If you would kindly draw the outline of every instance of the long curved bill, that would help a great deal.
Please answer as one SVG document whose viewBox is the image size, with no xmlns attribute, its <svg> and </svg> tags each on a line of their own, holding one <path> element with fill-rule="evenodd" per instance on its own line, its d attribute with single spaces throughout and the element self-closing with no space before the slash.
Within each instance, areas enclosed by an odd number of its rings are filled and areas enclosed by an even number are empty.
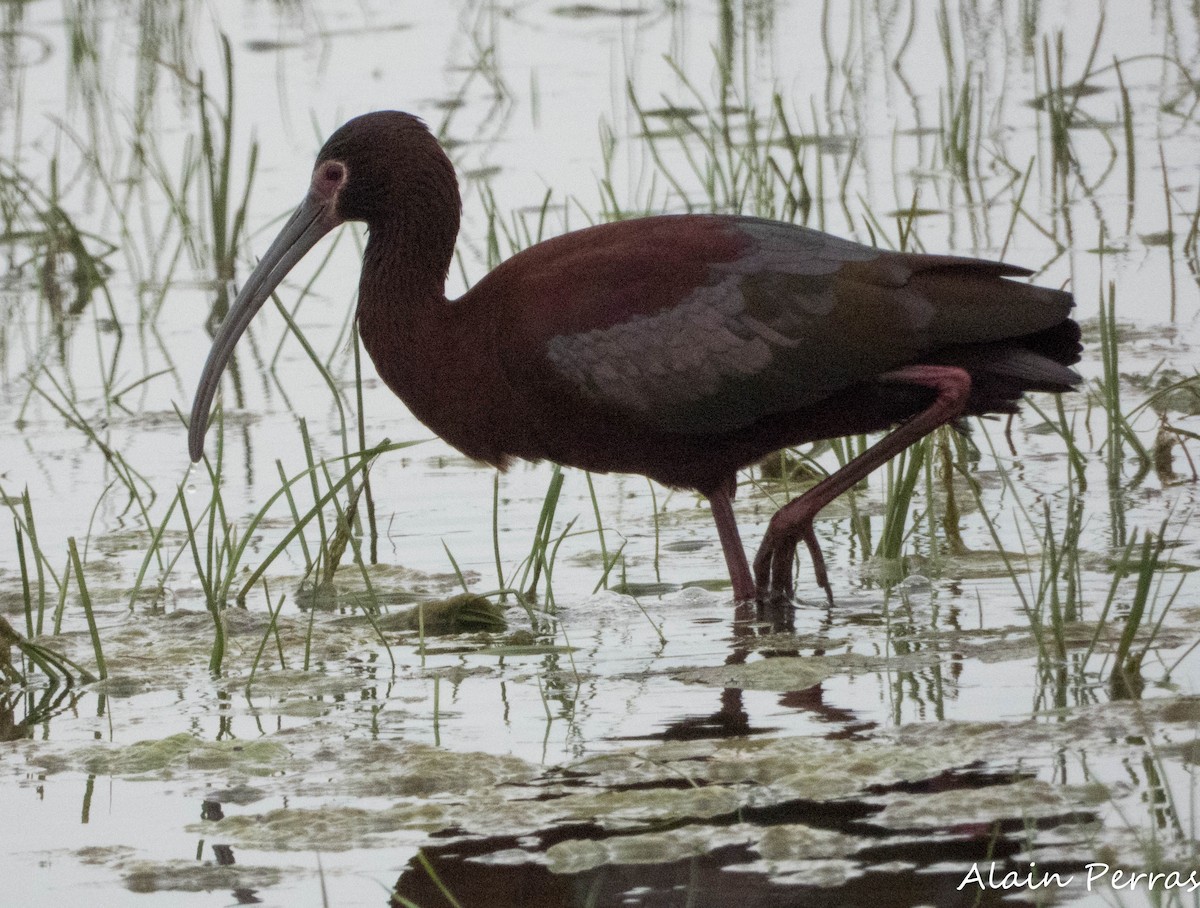
<svg viewBox="0 0 1200 908">
<path fill-rule="evenodd" d="M 341 223 L 341 218 L 336 215 L 333 204 L 310 193 L 288 221 L 246 281 L 231 307 L 215 338 L 197 388 L 189 420 L 188 443 L 191 461 L 199 461 L 203 454 L 203 444 L 212 403 L 219 386 L 221 375 L 238 341 L 256 314 L 283 278 L 322 236 Z"/>
</svg>

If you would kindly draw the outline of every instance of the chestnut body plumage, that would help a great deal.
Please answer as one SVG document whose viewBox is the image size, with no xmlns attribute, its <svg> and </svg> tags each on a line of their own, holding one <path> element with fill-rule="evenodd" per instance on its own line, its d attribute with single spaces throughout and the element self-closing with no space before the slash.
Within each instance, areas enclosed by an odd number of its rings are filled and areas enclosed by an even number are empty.
<svg viewBox="0 0 1200 908">
<path fill-rule="evenodd" d="M 193 408 L 189 440 L 192 459 L 201 457 L 204 429 L 222 369 L 242 331 L 285 273 L 326 231 L 348 219 L 368 223 L 357 316 L 362 339 L 381 377 L 423 423 L 463 453 L 501 468 L 514 458 L 549 460 L 594 471 L 640 473 L 670 486 L 697 490 L 710 499 L 736 598 L 792 593 L 792 561 L 799 541 L 809 548 L 820 585 L 830 590 L 811 524 L 818 510 L 886 460 L 936 427 L 966 415 L 1012 411 L 1025 391 L 1067 392 L 1080 380 L 1069 367 L 1080 358 L 1079 329 L 1069 317 L 1070 294 L 1011 280 L 1029 272 L 1006 264 L 957 257 L 884 252 L 806 228 L 761 219 L 711 215 L 659 216 L 596 226 L 539 243 L 501 264 L 458 300 L 448 302 L 443 291 L 458 229 L 459 197 L 452 165 L 420 121 L 402 112 L 377 112 L 351 120 L 330 138 L 319 156 L 308 196 L 247 281 L 215 341 Z M 771 521 L 751 577 L 730 508 L 738 470 L 787 445 L 887 428 L 902 425 L 864 455 L 780 510 Z"/>
</svg>

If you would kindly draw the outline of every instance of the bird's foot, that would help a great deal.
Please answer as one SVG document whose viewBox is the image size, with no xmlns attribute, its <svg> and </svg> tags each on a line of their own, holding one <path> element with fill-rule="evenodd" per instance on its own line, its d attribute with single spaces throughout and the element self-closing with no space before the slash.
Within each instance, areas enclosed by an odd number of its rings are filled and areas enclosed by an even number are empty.
<svg viewBox="0 0 1200 908">
<path fill-rule="evenodd" d="M 754 572 L 758 599 L 763 602 L 794 599 L 793 567 L 799 543 L 804 543 L 811 557 L 816 581 L 825 592 L 829 605 L 834 602 L 823 555 L 813 528 L 814 514 L 792 512 L 791 519 L 783 518 L 777 513 L 770 523 L 754 562 Z"/>
<path fill-rule="evenodd" d="M 808 522 L 802 537 L 808 549 L 813 566 L 815 578 L 818 584 L 825 592 L 827 601 L 830 606 L 834 605 L 832 588 L 828 576 L 822 551 L 816 538 L 812 523 Z"/>
<path fill-rule="evenodd" d="M 957 367 L 917 364 L 877 376 L 878 381 L 912 384 L 936 390 L 937 398 L 930 406 L 900 425 L 895 431 L 847 463 L 796 499 L 783 506 L 772 518 L 754 563 L 755 585 L 760 599 L 775 595 L 792 596 L 792 565 L 797 547 L 803 540 L 813 561 L 815 578 L 832 606 L 833 598 L 822 555 L 813 530 L 813 521 L 822 508 L 850 489 L 873 470 L 938 427 L 954 420 L 963 414 L 971 389 L 970 375 L 963 369 Z"/>
<path fill-rule="evenodd" d="M 793 591 L 791 567 L 798 539 L 790 541 L 786 538 L 788 534 L 776 525 L 777 521 L 774 517 L 768 527 L 754 561 L 753 568 L 758 601 L 766 603 L 786 599 L 791 599 Z"/>
</svg>

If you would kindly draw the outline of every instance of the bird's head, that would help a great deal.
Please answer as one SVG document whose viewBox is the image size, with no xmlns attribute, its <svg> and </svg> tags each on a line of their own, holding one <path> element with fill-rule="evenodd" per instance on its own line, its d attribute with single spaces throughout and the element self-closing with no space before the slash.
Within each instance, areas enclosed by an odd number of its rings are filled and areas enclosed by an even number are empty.
<svg viewBox="0 0 1200 908">
<path fill-rule="evenodd" d="M 332 202 L 332 209 L 341 220 L 366 221 L 373 229 L 398 226 L 431 227 L 429 215 L 436 211 L 442 221 L 452 212 L 456 230 L 460 205 L 454 168 L 434 136 L 419 118 L 399 111 L 375 111 L 350 120 L 328 138 L 316 161 L 309 195 Z"/>
<path fill-rule="evenodd" d="M 239 338 L 285 275 L 326 233 L 346 221 L 366 221 L 372 234 L 371 245 L 386 241 L 391 252 L 445 280 L 459 224 L 460 202 L 453 166 L 438 143 L 419 118 L 399 111 L 377 111 L 350 120 L 331 135 L 318 156 L 307 194 L 242 286 L 214 340 L 196 392 L 189 423 L 189 452 L 193 461 L 200 460 L 210 410 L 223 371 Z"/>
</svg>

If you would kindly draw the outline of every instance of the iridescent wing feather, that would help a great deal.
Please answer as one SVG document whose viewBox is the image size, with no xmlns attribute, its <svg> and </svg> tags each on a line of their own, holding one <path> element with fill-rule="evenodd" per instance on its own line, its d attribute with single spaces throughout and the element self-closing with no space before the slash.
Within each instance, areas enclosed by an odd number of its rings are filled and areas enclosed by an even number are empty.
<svg viewBox="0 0 1200 908">
<path fill-rule="evenodd" d="M 539 338 L 545 362 L 560 377 L 597 404 L 655 430 L 691 434 L 719 433 L 742 428 L 773 414 L 798 410 L 945 348 L 988 343 L 1038 332 L 1063 321 L 1071 304 L 1068 294 L 1005 279 L 1029 273 L 1008 265 L 965 258 L 888 253 L 802 227 L 749 217 L 678 218 L 677 240 L 661 230 L 662 217 L 653 244 L 640 246 L 641 258 L 631 255 L 629 244 L 598 243 L 591 254 L 598 260 L 610 245 L 623 267 L 611 269 L 582 257 L 563 279 L 575 278 L 575 285 L 560 292 L 576 301 L 583 292 L 598 323 Z M 1009 368 L 1072 374 L 1063 367 L 1035 355 Z M 696 240 L 703 231 L 717 231 L 725 242 Z M 607 226 L 635 231 L 647 220 Z M 605 306 L 605 299 L 620 301 L 615 315 Z"/>
</svg>

